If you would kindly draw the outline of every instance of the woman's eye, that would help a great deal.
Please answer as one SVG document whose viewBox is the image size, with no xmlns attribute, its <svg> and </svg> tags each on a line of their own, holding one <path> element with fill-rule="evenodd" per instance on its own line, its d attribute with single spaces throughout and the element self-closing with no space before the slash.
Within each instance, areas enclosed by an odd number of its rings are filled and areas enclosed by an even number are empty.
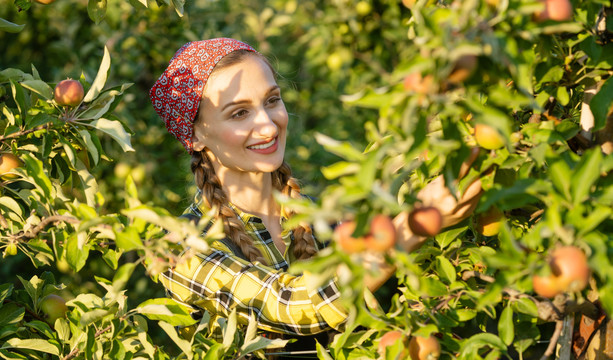
<svg viewBox="0 0 613 360">
<path fill-rule="evenodd" d="M 230 116 L 235 119 L 237 118 L 240 118 L 246 116 L 248 112 L 245 110 L 241 110 L 237 111 Z"/>
<path fill-rule="evenodd" d="M 277 103 L 282 100 L 281 97 L 276 96 L 271 98 L 268 101 L 269 104 L 273 104 Z"/>
</svg>

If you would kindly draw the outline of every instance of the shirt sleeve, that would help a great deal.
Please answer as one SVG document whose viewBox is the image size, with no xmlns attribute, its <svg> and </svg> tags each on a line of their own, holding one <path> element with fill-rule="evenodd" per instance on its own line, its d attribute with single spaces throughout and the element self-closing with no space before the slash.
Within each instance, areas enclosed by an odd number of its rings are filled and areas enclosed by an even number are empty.
<svg viewBox="0 0 613 360">
<path fill-rule="evenodd" d="M 183 258 L 181 263 L 161 276 L 160 280 L 172 297 L 187 304 L 204 309 L 213 314 L 221 315 L 227 317 L 235 308 L 241 323 L 247 324 L 251 316 L 255 317 L 260 329 L 294 335 L 312 335 L 332 328 L 339 330 L 347 318 L 347 313 L 341 304 L 340 293 L 335 281 L 332 280 L 318 288 L 309 288 L 309 273 L 297 276 L 265 266 L 257 262 L 248 262 L 219 249 L 212 249 L 208 252 Z"/>
</svg>

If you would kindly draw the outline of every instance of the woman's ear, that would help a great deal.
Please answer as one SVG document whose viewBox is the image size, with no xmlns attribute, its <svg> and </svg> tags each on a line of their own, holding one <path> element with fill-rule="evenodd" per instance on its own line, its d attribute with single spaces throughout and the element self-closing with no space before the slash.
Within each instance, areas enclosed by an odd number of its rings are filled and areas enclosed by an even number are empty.
<svg viewBox="0 0 613 360">
<path fill-rule="evenodd" d="M 198 123 L 194 123 L 192 138 L 193 150 L 196 151 L 202 151 L 205 147 L 205 139 L 203 127 L 199 124 Z"/>
</svg>

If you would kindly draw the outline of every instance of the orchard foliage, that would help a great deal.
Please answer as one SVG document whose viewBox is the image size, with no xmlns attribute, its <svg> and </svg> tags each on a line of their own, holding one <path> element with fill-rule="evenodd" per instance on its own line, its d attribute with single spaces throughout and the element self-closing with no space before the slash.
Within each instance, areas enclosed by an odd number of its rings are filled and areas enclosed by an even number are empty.
<svg viewBox="0 0 613 360">
<path fill-rule="evenodd" d="M 336 274 L 350 315 L 345 331 L 336 335 L 328 350 L 317 346 L 319 359 L 395 359 L 418 353 L 417 344 L 426 338 L 443 359 L 533 358 L 552 355 L 559 338 L 559 352 L 570 351 L 571 339 L 565 336 L 582 316 L 594 317 L 613 313 L 613 176 L 611 105 L 613 101 L 611 3 L 603 0 L 571 1 L 570 17 L 547 8 L 553 0 L 260 1 L 206 2 L 91 1 L 75 3 L 59 0 L 48 5 L 20 0 L 0 11 L 0 109 L 0 151 L 9 171 L 0 173 L 0 242 L 4 283 L 0 288 L 0 357 L 8 359 L 39 358 L 183 358 L 210 359 L 233 358 L 283 345 L 283 341 L 262 338 L 253 326 L 237 330 L 234 314 L 222 325 L 224 336 L 220 343 L 207 336 L 208 318 L 196 322 L 185 307 L 165 297 L 155 278 L 187 248 L 196 251 L 221 234 L 212 230 L 205 240 L 198 236 L 206 219 L 198 227 L 176 218 L 192 194 L 184 149 L 166 135 L 145 94 L 177 48 L 187 41 L 220 36 L 241 38 L 273 58 L 292 119 L 287 155 L 307 193 L 318 194 L 315 203 L 278 198 L 302 214 L 292 220 L 312 222 L 320 238 L 333 243 L 315 258 L 291 269 L 321 274 L 321 281 Z M 436 177 L 441 175 L 452 193 L 461 192 L 479 178 L 484 192 L 473 217 L 451 228 L 428 227 L 429 240 L 412 254 L 391 249 L 384 256 L 396 269 L 396 278 L 374 295 L 364 290 L 363 278 L 379 269 L 363 269 L 362 258 L 373 255 L 371 246 L 353 240 L 376 238 L 373 224 L 404 211 L 437 207 L 436 199 L 415 196 Z M 589 281 L 566 283 L 566 269 L 555 254 L 568 247 L 585 256 Z M 55 85 L 72 76 L 85 88 L 82 102 L 59 105 L 54 95 Z M 340 221 L 353 225 L 345 238 L 354 241 L 355 252 L 344 251 L 328 224 Z M 534 278 L 560 281 L 549 294 L 539 291 Z M 475 160 L 467 170 L 461 163 L 475 154 Z M 183 158 L 183 169 L 177 169 L 177 157 Z"/>
</svg>

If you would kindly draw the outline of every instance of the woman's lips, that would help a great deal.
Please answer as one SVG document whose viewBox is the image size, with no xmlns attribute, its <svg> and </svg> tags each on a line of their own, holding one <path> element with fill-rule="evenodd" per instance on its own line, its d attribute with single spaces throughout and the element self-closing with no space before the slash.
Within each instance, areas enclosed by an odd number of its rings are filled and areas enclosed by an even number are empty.
<svg viewBox="0 0 613 360">
<path fill-rule="evenodd" d="M 273 153 L 277 150 L 278 146 L 278 137 L 274 137 L 271 141 L 257 144 L 248 146 L 247 148 L 252 151 L 256 152 L 260 154 L 269 154 Z"/>
</svg>

